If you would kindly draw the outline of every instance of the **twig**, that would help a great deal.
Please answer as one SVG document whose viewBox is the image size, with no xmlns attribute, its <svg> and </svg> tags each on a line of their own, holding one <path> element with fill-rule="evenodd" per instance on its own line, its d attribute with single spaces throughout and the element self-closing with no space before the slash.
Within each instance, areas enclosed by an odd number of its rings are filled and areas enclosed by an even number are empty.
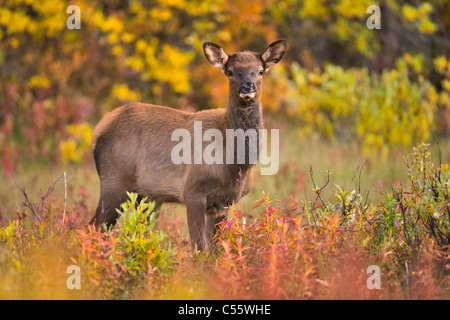
<svg viewBox="0 0 450 320">
<path fill-rule="evenodd" d="M 311 164 L 310 167 L 310 175 L 312 183 L 313 183 L 314 191 L 317 195 L 317 196 L 313 203 L 312 204 L 311 216 L 312 216 L 314 224 L 317 230 L 317 223 L 314 214 L 314 210 L 315 204 L 318 198 L 322 203 L 324 208 L 324 210 L 326 206 L 324 201 L 321 196 L 321 191 L 328 185 L 330 178 L 330 173 L 331 172 L 327 171 L 327 180 L 325 184 L 322 187 L 318 188 L 314 180 L 313 175 L 313 170 Z"/>
<path fill-rule="evenodd" d="M 442 167 L 441 149 L 437 138 L 436 137 L 436 142 L 438 150 L 439 162 L 439 169 L 443 168 Z M 441 177 L 440 170 L 439 171 L 439 181 L 441 181 Z"/>
<path fill-rule="evenodd" d="M 368 161 L 367 159 L 362 166 L 358 166 L 359 173 L 358 178 L 358 183 L 356 186 L 358 193 L 362 198 L 361 189 L 361 180 L 362 170 L 367 163 Z M 368 193 L 366 194 L 366 198 L 363 205 L 362 202 L 359 207 L 361 211 L 362 214 L 364 215 L 367 210 L 369 206 L 369 196 L 370 192 L 368 189 L 367 191 L 363 193 Z"/>
<path fill-rule="evenodd" d="M 28 207 L 32 212 L 40 224 L 42 220 L 41 218 L 35 209 L 33 205 L 29 199 L 24 186 L 22 189 L 16 182 L 16 185 L 25 197 L 25 201 L 23 203 L 22 201 L 22 206 Z"/>
<path fill-rule="evenodd" d="M 311 180 L 313 184 L 315 194 L 316 192 L 318 196 L 318 197 L 322 203 L 325 209 L 326 206 L 320 194 L 323 189 L 328 185 L 330 178 L 330 174 L 331 173 L 327 172 L 327 180 L 326 182 L 322 187 L 318 188 L 317 187 L 314 180 L 313 175 L 313 170 L 311 165 L 310 168 L 310 172 Z M 315 203 L 315 201 L 313 205 L 314 207 Z M 317 201 L 317 198 L 316 199 Z"/>
<path fill-rule="evenodd" d="M 25 197 L 25 201 L 21 203 L 23 207 L 24 206 L 30 209 L 35 217 L 40 224 L 42 220 L 42 219 L 41 215 L 37 212 L 43 213 L 44 211 L 44 206 L 48 197 L 51 195 L 55 188 L 56 183 L 64 176 L 65 176 L 65 171 L 63 175 L 62 173 L 52 184 L 47 190 L 45 194 L 42 194 L 42 192 L 38 195 L 40 198 L 40 203 L 38 206 L 38 210 L 37 210 L 30 200 L 25 190 L 25 187 L 20 187 L 16 182 L 16 185 Z"/>
<path fill-rule="evenodd" d="M 64 185 L 65 189 L 64 196 L 64 208 L 63 212 L 62 225 L 64 226 L 66 211 L 67 192 L 67 186 L 66 171 L 63 173 L 64 177 Z"/>
<path fill-rule="evenodd" d="M 359 172 L 358 185 L 358 194 L 361 194 L 361 176 L 363 167 L 366 165 L 367 161 L 368 160 L 366 160 L 363 165 L 359 168 Z"/>
</svg>

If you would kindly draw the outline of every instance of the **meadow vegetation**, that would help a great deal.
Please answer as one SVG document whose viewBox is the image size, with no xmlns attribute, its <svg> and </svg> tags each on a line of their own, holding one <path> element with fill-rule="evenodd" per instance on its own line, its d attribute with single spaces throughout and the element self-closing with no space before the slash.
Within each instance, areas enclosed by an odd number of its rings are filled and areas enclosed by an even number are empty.
<svg viewBox="0 0 450 320">
<path fill-rule="evenodd" d="M 227 209 L 210 253 L 193 252 L 188 238 L 186 221 L 177 209 L 167 205 L 157 221 L 152 211 L 154 204 L 143 201 L 138 203 L 136 194 L 129 194 L 130 199 L 121 206 L 119 223 L 114 229 L 103 231 L 84 224 L 93 210 L 87 204 L 84 196 L 64 210 L 61 196 L 55 197 L 49 192 L 40 195 L 32 205 L 37 217 L 27 208 L 19 210 L 16 219 L 4 220 L 0 232 L 0 268 L 2 275 L 0 282 L 0 294 L 1 298 L 150 299 L 438 299 L 447 299 L 449 282 L 450 208 L 449 200 L 450 184 L 450 168 L 448 164 L 432 161 L 428 145 L 419 143 L 405 159 L 404 169 L 407 179 L 381 194 L 378 201 L 370 201 L 366 190 L 361 189 L 360 172 L 356 173 L 354 189 L 347 189 L 327 183 L 328 178 L 318 180 L 313 171 L 308 181 L 308 201 L 292 196 L 279 200 L 278 196 L 263 192 L 259 194 L 260 200 L 250 205 L 232 205 Z M 69 290 L 66 286 L 68 275 L 66 270 L 72 264 L 81 268 L 81 290 Z M 368 290 L 366 283 L 369 276 L 366 269 L 371 265 L 378 265 L 381 271 L 381 290 Z M 334 193 L 330 198 L 324 195 L 328 188 Z"/>
</svg>

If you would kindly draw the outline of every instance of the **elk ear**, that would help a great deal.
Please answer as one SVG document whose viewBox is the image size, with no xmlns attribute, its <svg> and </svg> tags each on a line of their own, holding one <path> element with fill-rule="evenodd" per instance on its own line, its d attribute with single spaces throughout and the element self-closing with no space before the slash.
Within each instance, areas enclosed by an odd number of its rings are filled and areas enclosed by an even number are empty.
<svg viewBox="0 0 450 320">
<path fill-rule="evenodd" d="M 265 65 L 265 71 L 266 71 L 271 67 L 281 61 L 287 51 L 288 45 L 287 41 L 283 39 L 274 42 L 268 46 L 265 50 L 260 56 L 263 61 L 264 61 Z"/>
<path fill-rule="evenodd" d="M 224 71 L 226 63 L 228 62 L 229 56 L 223 49 L 223 48 L 216 44 L 211 42 L 205 42 L 203 45 L 203 49 L 205 56 L 207 59 L 213 66 L 222 70 L 222 72 Z"/>
</svg>

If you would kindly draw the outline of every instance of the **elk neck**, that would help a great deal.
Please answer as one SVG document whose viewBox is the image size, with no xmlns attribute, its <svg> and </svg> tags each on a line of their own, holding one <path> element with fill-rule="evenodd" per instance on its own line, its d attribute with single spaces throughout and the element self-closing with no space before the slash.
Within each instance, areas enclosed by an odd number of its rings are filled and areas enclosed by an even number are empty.
<svg viewBox="0 0 450 320">
<path fill-rule="evenodd" d="M 245 132 L 250 129 L 255 129 L 259 142 L 259 129 L 263 128 L 262 106 L 259 98 L 252 103 L 246 104 L 242 104 L 235 101 L 230 97 L 227 109 L 227 129 L 241 129 Z M 231 176 L 233 177 L 239 182 L 244 176 L 243 174 L 253 167 L 253 164 L 247 163 L 250 150 L 259 154 L 260 151 L 254 150 L 255 146 L 250 146 L 246 138 L 245 145 L 245 149 L 246 159 L 244 164 L 238 164 L 229 167 Z M 235 154 L 235 164 L 237 159 L 237 154 Z"/>
<path fill-rule="evenodd" d="M 231 96 L 228 103 L 227 111 L 228 129 L 242 129 L 245 131 L 249 129 L 253 129 L 257 130 L 263 128 L 262 106 L 260 100 L 260 99 L 248 104 L 243 104 L 235 101 Z"/>
</svg>

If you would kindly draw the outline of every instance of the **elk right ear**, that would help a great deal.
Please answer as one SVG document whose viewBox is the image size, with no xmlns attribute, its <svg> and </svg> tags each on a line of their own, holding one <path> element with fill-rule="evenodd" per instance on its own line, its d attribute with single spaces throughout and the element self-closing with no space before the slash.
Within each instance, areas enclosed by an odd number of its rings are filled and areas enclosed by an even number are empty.
<svg viewBox="0 0 450 320">
<path fill-rule="evenodd" d="M 260 55 L 265 64 L 266 71 L 274 65 L 281 61 L 287 51 L 288 45 L 287 41 L 283 39 L 274 42 L 268 46 L 264 52 Z"/>
<path fill-rule="evenodd" d="M 210 63 L 215 67 L 221 69 L 223 73 L 224 72 L 225 66 L 229 58 L 228 54 L 223 50 L 223 48 L 216 44 L 211 42 L 205 42 L 203 45 L 203 49 L 205 56 Z"/>
</svg>

